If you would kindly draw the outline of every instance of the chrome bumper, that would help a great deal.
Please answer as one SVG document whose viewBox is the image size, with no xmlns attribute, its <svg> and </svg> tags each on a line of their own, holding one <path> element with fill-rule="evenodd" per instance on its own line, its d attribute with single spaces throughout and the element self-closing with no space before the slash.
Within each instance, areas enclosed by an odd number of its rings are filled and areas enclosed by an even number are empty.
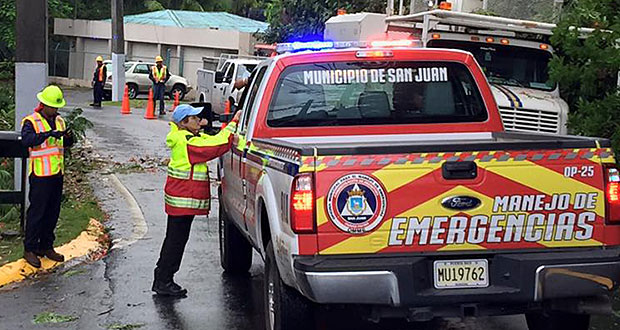
<svg viewBox="0 0 620 330">
<path fill-rule="evenodd" d="M 601 263 L 589 263 L 554 265 L 543 265 L 537 268 L 535 280 L 534 300 L 537 301 L 560 298 L 586 296 L 592 296 L 606 294 L 613 290 L 620 279 L 620 262 L 603 262 Z"/>
<path fill-rule="evenodd" d="M 305 296 L 318 303 L 366 304 L 377 304 L 397 306 L 400 305 L 400 300 L 397 276 L 392 271 L 357 271 L 335 272 L 303 272 L 296 269 L 296 276 L 301 284 L 300 289 Z"/>
</svg>

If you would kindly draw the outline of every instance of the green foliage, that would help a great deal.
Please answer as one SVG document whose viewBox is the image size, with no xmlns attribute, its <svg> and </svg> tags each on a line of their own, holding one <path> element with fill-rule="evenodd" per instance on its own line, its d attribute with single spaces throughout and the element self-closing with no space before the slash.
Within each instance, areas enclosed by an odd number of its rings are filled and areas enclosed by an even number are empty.
<svg viewBox="0 0 620 330">
<path fill-rule="evenodd" d="M 339 0 L 327 0 L 323 1 L 307 0 L 273 0 L 269 2 L 265 2 L 266 8 L 265 15 L 270 26 L 263 38 L 264 41 L 269 43 L 296 40 L 317 40 L 322 39 L 325 22 L 331 17 L 337 14 L 338 9 L 342 8 L 351 13 L 363 11 L 368 12 L 383 12 L 386 7 L 386 1 L 382 0 L 351 0 L 347 1 Z"/>
<path fill-rule="evenodd" d="M 616 0 L 583 0 L 573 2 L 561 19 L 551 39 L 556 52 L 550 64 L 550 77 L 553 82 L 559 83 L 561 95 L 568 103 L 571 111 L 569 115 L 569 127 L 574 133 L 592 136 L 598 136 L 612 139 L 615 149 L 620 151 L 620 91 L 618 84 L 620 65 L 620 3 Z M 580 32 L 573 27 L 587 27 L 595 30 L 585 38 L 579 38 Z"/>
<path fill-rule="evenodd" d="M 68 315 L 63 315 L 52 312 L 44 312 L 39 314 L 34 317 L 33 322 L 35 324 L 62 323 L 76 321 L 79 317 Z"/>
<path fill-rule="evenodd" d="M 14 131 L 15 111 L 15 105 L 13 85 L 11 84 L 4 84 L 0 86 L 0 131 Z"/>
<path fill-rule="evenodd" d="M 74 141 L 77 143 L 83 140 L 85 136 L 86 130 L 93 127 L 93 123 L 86 118 L 82 116 L 83 110 L 80 108 L 74 108 L 68 115 L 63 117 L 65 120 L 67 127 L 67 129 L 73 132 Z"/>
</svg>

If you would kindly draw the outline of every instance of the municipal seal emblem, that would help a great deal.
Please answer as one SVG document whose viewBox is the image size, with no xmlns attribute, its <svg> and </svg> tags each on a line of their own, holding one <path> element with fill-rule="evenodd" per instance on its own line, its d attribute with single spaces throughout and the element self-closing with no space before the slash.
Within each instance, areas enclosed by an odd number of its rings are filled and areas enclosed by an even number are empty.
<svg viewBox="0 0 620 330">
<path fill-rule="evenodd" d="M 386 210 L 386 194 L 382 185 L 373 178 L 364 174 L 349 174 L 338 179 L 331 187 L 327 196 L 327 213 L 333 223 L 340 229 L 346 232 L 357 234 L 368 232 L 372 230 L 383 220 Z"/>
</svg>

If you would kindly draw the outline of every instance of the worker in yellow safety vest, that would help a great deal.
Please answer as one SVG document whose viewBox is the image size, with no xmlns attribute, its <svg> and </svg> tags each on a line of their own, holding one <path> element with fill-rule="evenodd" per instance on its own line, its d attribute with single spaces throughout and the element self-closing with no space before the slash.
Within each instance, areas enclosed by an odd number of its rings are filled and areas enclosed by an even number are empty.
<svg viewBox="0 0 620 330">
<path fill-rule="evenodd" d="M 185 246 L 189 237 L 192 221 L 196 215 L 208 215 L 210 207 L 210 186 L 207 162 L 220 156 L 230 150 L 232 139 L 240 113 L 239 111 L 230 123 L 216 135 L 208 135 L 200 132 L 202 125 L 206 124 L 206 120 L 198 117 L 203 108 L 195 108 L 185 103 L 177 107 L 173 113 L 170 131 L 166 139 L 167 146 L 171 149 L 171 155 L 168 167 L 168 175 L 164 190 L 165 196 L 165 210 L 168 215 L 166 234 L 154 274 L 154 279 L 152 290 L 159 295 L 172 296 L 183 296 L 188 292 L 173 281 L 174 274 L 179 270 Z"/>
<path fill-rule="evenodd" d="M 92 82 L 94 102 L 90 105 L 97 108 L 100 108 L 103 97 L 104 91 L 104 87 L 107 76 L 107 67 L 103 64 L 103 60 L 102 56 L 97 56 L 96 61 L 97 65 L 95 69 Z"/>
<path fill-rule="evenodd" d="M 167 67 L 163 63 L 163 58 L 160 56 L 156 56 L 155 61 L 156 65 L 151 67 L 151 70 L 149 74 L 149 78 L 153 83 L 153 92 L 154 102 L 159 101 L 159 115 L 165 115 L 165 105 L 164 101 L 165 91 L 165 85 L 170 77 Z"/>
<path fill-rule="evenodd" d="M 64 148 L 69 147 L 73 144 L 73 135 L 67 129 L 63 118 L 57 113 L 58 109 L 64 107 L 66 103 L 62 91 L 58 86 L 50 85 L 36 95 L 40 103 L 35 109 L 33 113 L 22 120 L 21 136 L 23 144 L 29 148 L 29 182 L 30 186 L 29 197 L 30 204 L 27 213 L 24 243 L 24 259 L 31 265 L 37 268 L 41 266 L 40 255 L 57 262 L 64 262 L 64 256 L 56 252 L 53 247 L 55 238 L 54 231 L 59 217 L 63 184 L 64 160 Z"/>
</svg>

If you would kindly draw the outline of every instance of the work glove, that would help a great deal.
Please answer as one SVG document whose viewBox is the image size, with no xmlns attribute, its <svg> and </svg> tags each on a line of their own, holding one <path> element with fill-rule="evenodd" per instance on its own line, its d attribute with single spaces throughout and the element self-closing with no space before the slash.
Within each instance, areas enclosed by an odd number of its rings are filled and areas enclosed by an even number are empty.
<svg viewBox="0 0 620 330">
<path fill-rule="evenodd" d="M 56 130 L 50 132 L 50 136 L 55 137 L 53 138 L 59 139 L 64 136 L 64 132 Z"/>
</svg>

